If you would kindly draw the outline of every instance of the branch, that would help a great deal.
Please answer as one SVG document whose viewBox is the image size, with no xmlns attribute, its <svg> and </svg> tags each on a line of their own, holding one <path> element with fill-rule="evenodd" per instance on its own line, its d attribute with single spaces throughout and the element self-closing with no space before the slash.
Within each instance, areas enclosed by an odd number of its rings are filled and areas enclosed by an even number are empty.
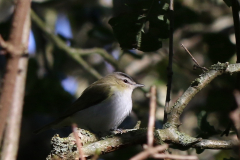
<svg viewBox="0 0 240 160">
<path fill-rule="evenodd" d="M 210 67 L 208 72 L 203 73 L 199 78 L 197 78 L 185 92 L 170 109 L 171 111 L 168 116 L 168 121 L 164 125 L 164 129 L 158 129 L 154 130 L 154 144 L 158 145 L 162 145 L 164 143 L 173 144 L 178 146 L 178 148 L 188 148 L 215 149 L 231 149 L 237 145 L 238 145 L 238 141 L 207 140 L 205 139 L 192 137 L 184 133 L 178 131 L 179 117 L 185 107 L 192 98 L 205 86 L 218 76 L 224 73 L 228 73 L 232 74 L 236 72 L 240 72 L 240 63 L 237 64 L 219 63 Z M 103 154 L 111 152 L 130 145 L 138 144 L 142 144 L 146 143 L 147 139 L 147 129 L 136 129 L 124 130 L 120 133 L 106 137 L 105 137 L 100 140 L 93 134 L 91 134 L 85 130 L 79 129 L 80 135 L 85 136 L 81 138 L 83 145 L 82 149 L 85 156 L 87 157 L 91 156 L 96 155 L 96 152 Z M 76 145 L 71 135 L 67 138 L 61 138 L 56 134 L 52 139 L 51 143 L 53 148 L 50 154 L 47 159 L 51 160 L 55 157 L 62 159 L 66 158 L 71 160 L 80 157 L 78 151 L 76 151 Z M 161 157 L 158 154 L 157 157 Z M 191 159 L 196 157 L 190 157 Z"/>
<path fill-rule="evenodd" d="M 197 61 L 192 55 L 188 49 L 182 44 L 181 45 L 185 50 L 191 57 L 193 61 L 196 65 L 193 65 L 197 67 L 197 68 L 201 68 L 203 72 L 204 71 L 208 71 L 208 69 L 204 67 L 201 67 Z"/>
<path fill-rule="evenodd" d="M 156 107 L 156 86 L 152 86 L 150 89 L 150 108 L 148 127 L 148 147 L 152 147 L 153 146 L 154 134 L 155 121 Z"/>
<path fill-rule="evenodd" d="M 169 109 L 169 104 L 171 97 L 170 95 L 171 93 L 172 80 L 173 72 L 172 68 L 173 58 L 174 53 L 173 52 L 173 40 L 174 24 L 174 0 L 170 0 L 169 14 L 170 24 L 170 29 L 169 33 L 170 31 L 169 40 L 169 60 L 167 70 L 168 77 L 167 88 L 166 101 L 164 111 L 164 122 L 166 122 L 167 118 L 167 113 Z"/>
<path fill-rule="evenodd" d="M 17 155 L 19 140 L 21 122 L 23 102 L 25 87 L 25 82 L 27 70 L 27 61 L 28 63 L 27 52 L 28 40 L 30 28 L 30 8 L 31 0 L 18 0 L 16 4 L 16 8 L 15 13 L 13 19 L 9 41 L 5 42 L 1 38 L 1 44 L 9 56 L 6 69 L 6 73 L 4 77 L 4 82 L 3 89 L 0 101 L 0 122 L 0 145 L 2 140 L 4 141 L 2 149 L 1 160 L 15 160 Z M 5 134 L 3 139 L 3 134 L 6 128 Z"/>
<path fill-rule="evenodd" d="M 168 159 L 183 160 L 197 160 L 199 159 L 195 156 L 189 156 L 177 155 L 163 154 L 157 154 L 153 155 L 153 158 L 160 159 Z"/>
<path fill-rule="evenodd" d="M 36 14 L 32 9 L 31 13 L 31 17 L 32 19 L 37 25 L 46 35 L 58 48 L 64 51 L 71 57 L 79 63 L 84 69 L 90 73 L 96 78 L 98 79 L 102 77 L 96 70 L 87 64 L 88 63 L 84 61 L 81 56 L 87 55 L 91 54 L 96 53 L 100 54 L 103 58 L 111 64 L 117 69 L 118 67 L 117 61 L 110 55 L 104 50 L 100 48 L 84 49 L 70 48 L 72 47 L 67 46 L 65 42 L 53 33 L 52 29 L 47 26 Z"/>
<path fill-rule="evenodd" d="M 239 11 L 239 1 L 237 0 L 231 0 L 232 6 L 232 10 L 234 25 L 235 34 L 236 44 L 237 59 L 237 63 L 240 63 L 240 26 Z"/>
<path fill-rule="evenodd" d="M 135 130 L 137 129 L 124 130 L 122 134 L 118 134 L 105 137 L 100 140 L 95 135 L 90 133 L 87 131 L 82 129 L 78 129 L 82 136 L 81 138 L 83 145 L 82 150 L 86 158 L 87 157 L 93 156 L 97 153 L 104 154 L 115 151 L 124 147 L 137 144 L 141 144 L 146 143 L 147 139 L 147 129 L 141 129 Z M 165 143 L 172 143 L 180 145 L 183 147 L 189 147 L 207 149 L 231 149 L 235 146 L 236 142 L 234 141 L 207 140 L 203 140 L 194 138 L 182 133 L 176 131 L 176 130 L 167 128 L 169 129 L 161 129 L 155 130 L 154 142 L 159 145 L 159 136 Z M 71 134 L 66 138 L 61 138 L 57 135 L 54 136 L 51 141 L 52 149 L 51 153 L 47 158 L 47 160 L 53 160 L 54 158 L 58 158 L 61 160 L 67 159 L 70 160 L 74 160 L 80 157 L 77 150 L 77 146 L 75 142 L 73 134 Z M 149 150 L 144 152 L 144 156 L 149 155 Z M 163 149 L 165 145 L 159 147 L 155 150 Z"/>
<path fill-rule="evenodd" d="M 200 77 L 194 80 L 191 85 L 175 103 L 168 112 L 167 121 L 168 122 L 163 125 L 167 128 L 171 126 L 172 127 L 177 127 L 180 125 L 179 118 L 182 113 L 184 109 L 192 98 L 202 89 L 215 78 L 218 76 L 223 74 L 224 73 L 229 73 L 231 74 L 236 72 L 240 72 L 240 63 L 227 65 L 229 64 L 227 63 L 219 63 L 215 65 L 213 65 L 211 66 L 209 70 L 210 71 L 204 72 L 204 73 L 200 75 Z"/>
<path fill-rule="evenodd" d="M 233 111 L 230 113 L 230 118 L 232 119 L 235 129 L 237 133 L 238 139 L 240 138 L 240 92 L 237 90 L 234 91 L 234 96 L 237 104 L 237 108 Z M 240 156 L 240 152 L 238 152 L 239 157 Z M 240 150 L 239 146 L 238 145 L 238 150 Z M 238 144 L 240 145 L 239 141 Z"/>
<path fill-rule="evenodd" d="M 233 111 L 230 113 L 230 118 L 231 118 L 233 122 L 237 132 L 238 138 L 240 137 L 240 92 L 237 90 L 234 91 L 234 96 L 237 104 L 237 108 Z"/>
<path fill-rule="evenodd" d="M 87 159 L 83 156 L 84 154 L 84 152 L 82 150 L 82 146 L 80 138 L 79 139 L 78 134 L 82 134 L 81 133 L 77 131 L 77 124 L 72 124 L 72 128 L 74 137 L 76 141 L 77 147 L 80 157 L 81 160 L 85 160 Z"/>
<path fill-rule="evenodd" d="M 130 160 L 141 160 L 146 159 L 150 156 L 158 153 L 159 152 L 164 152 L 168 147 L 168 145 L 167 144 L 163 144 L 165 145 L 161 145 L 156 147 L 149 147 L 142 152 L 131 158 Z"/>
<path fill-rule="evenodd" d="M 194 148 L 209 149 L 231 149 L 235 147 L 236 146 L 238 146 L 238 142 L 236 141 L 231 140 L 229 141 L 213 140 L 207 140 L 203 139 L 203 140 L 200 141 L 202 142 L 199 142 L 193 145 L 192 147 Z"/>
</svg>

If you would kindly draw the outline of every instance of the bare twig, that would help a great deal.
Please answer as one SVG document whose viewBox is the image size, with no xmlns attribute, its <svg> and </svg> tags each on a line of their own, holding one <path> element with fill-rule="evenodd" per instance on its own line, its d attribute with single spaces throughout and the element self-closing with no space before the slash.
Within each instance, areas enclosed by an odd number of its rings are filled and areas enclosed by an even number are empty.
<svg viewBox="0 0 240 160">
<path fill-rule="evenodd" d="M 78 136 L 77 126 L 74 122 L 74 124 L 72 124 L 72 128 L 74 135 L 74 136 L 76 140 L 77 147 L 79 152 L 80 158 L 82 160 L 86 160 L 86 158 L 84 156 L 84 152 L 82 150 L 82 145 L 79 137 Z"/>
<path fill-rule="evenodd" d="M 100 157 L 98 156 L 100 155 L 96 154 L 90 159 L 92 160 L 96 160 Z"/>
<path fill-rule="evenodd" d="M 203 73 L 199 78 L 195 79 L 191 85 L 176 102 L 173 107 L 172 106 L 170 111 L 169 109 L 168 116 L 168 124 L 165 125 L 165 126 L 170 124 L 176 127 L 180 124 L 179 119 L 180 115 L 182 114 L 183 110 L 192 98 L 203 88 L 215 78 L 218 76 L 223 74 L 224 73 L 230 73 L 239 72 L 240 70 L 238 67 L 240 66 L 240 63 L 235 64 L 231 64 L 227 66 L 226 70 L 222 69 L 222 65 L 227 65 L 227 63 L 218 64 L 219 68 L 220 69 L 215 68 L 214 66 L 214 64 L 212 69 L 208 71 Z"/>
<path fill-rule="evenodd" d="M 8 45 L 2 37 L 0 34 L 0 46 L 4 49 L 8 48 Z"/>
<path fill-rule="evenodd" d="M 235 128 L 236 128 L 237 132 L 238 138 L 240 137 L 240 92 L 237 90 L 234 91 L 234 96 L 237 104 L 237 108 L 233 111 L 230 113 L 230 118 L 233 120 Z"/>
<path fill-rule="evenodd" d="M 235 99 L 239 109 L 240 109 L 240 91 L 236 91 L 238 90 L 234 91 L 234 93 Z"/>
<path fill-rule="evenodd" d="M 131 158 L 130 160 L 142 160 L 154 155 L 155 154 L 159 152 L 164 152 L 168 147 L 168 145 L 166 144 L 162 145 L 161 145 L 154 147 L 148 147 L 143 151 Z"/>
<path fill-rule="evenodd" d="M 232 10 L 234 25 L 235 35 L 236 41 L 236 45 L 237 59 L 237 63 L 240 63 L 240 28 L 239 13 L 239 1 L 237 0 L 231 0 L 232 6 Z"/>
<path fill-rule="evenodd" d="M 238 145 L 236 141 L 230 140 L 230 141 L 214 140 L 210 140 L 204 139 L 199 142 L 191 146 L 191 147 L 195 148 L 208 149 L 232 149 L 233 147 Z"/>
<path fill-rule="evenodd" d="M 94 77 L 98 79 L 102 77 L 96 70 L 89 65 L 88 64 L 81 56 L 96 53 L 100 54 L 106 61 L 113 65 L 116 69 L 118 68 L 118 64 L 116 60 L 103 49 L 99 48 L 85 49 L 72 48 L 66 45 L 66 43 L 53 33 L 51 29 L 38 17 L 36 13 L 32 10 L 31 13 L 31 17 L 32 19 L 37 25 L 46 35 L 58 48 L 64 51 L 71 57 L 75 60 L 81 65 L 82 65 L 84 69 L 94 76 Z"/>
<path fill-rule="evenodd" d="M 173 52 L 173 40 L 174 24 L 174 0 L 170 0 L 169 14 L 170 24 L 170 29 L 169 34 L 170 32 L 169 39 L 169 60 L 167 70 L 168 77 L 167 88 L 166 100 L 164 112 L 164 121 L 165 123 L 167 119 L 167 115 L 166 113 L 168 112 L 169 104 L 171 97 L 171 89 L 172 83 L 173 69 L 172 71 L 173 57 L 174 53 Z"/>
<path fill-rule="evenodd" d="M 196 67 L 200 68 L 204 71 L 208 71 L 208 69 L 204 67 L 201 67 L 197 61 L 192 55 L 186 47 L 182 44 L 181 45 L 189 55 L 190 55 L 192 59 L 196 65 Z"/>
<path fill-rule="evenodd" d="M 152 157 L 156 159 L 167 159 L 182 160 L 198 160 L 197 156 L 189 156 L 177 155 L 163 154 L 154 154 Z"/>
<path fill-rule="evenodd" d="M 47 27 L 45 23 L 39 18 L 33 10 L 31 10 L 31 17 L 32 19 L 37 25 L 47 36 L 54 44 L 64 51 L 71 57 L 79 63 L 82 67 L 96 78 L 99 79 L 102 77 L 100 74 L 85 61 L 83 59 L 79 54 L 75 52 L 75 49 L 73 49 L 66 45 L 66 43 L 57 36 L 53 34 L 51 28 Z"/>
<path fill-rule="evenodd" d="M 237 108 L 233 111 L 230 113 L 230 117 L 232 120 L 234 124 L 236 132 L 237 132 L 238 140 L 240 137 L 240 91 L 236 90 L 234 92 L 234 96 L 237 104 Z M 238 149 L 240 149 L 240 144 L 239 142 Z M 240 152 L 238 152 L 239 156 L 240 158 Z"/>
<path fill-rule="evenodd" d="M 150 89 L 150 108 L 149 115 L 148 130 L 148 147 L 152 147 L 153 146 L 154 138 L 154 132 L 155 120 L 156 104 L 156 86 L 152 86 Z"/>
<path fill-rule="evenodd" d="M 13 19 L 9 41 L 4 43 L 3 39 L 1 39 L 1 44 L 6 51 L 8 55 L 8 60 L 6 68 L 7 71 L 4 77 L 4 83 L 1 96 L 0 103 L 0 144 L 3 139 L 3 133 L 6 128 L 6 132 L 3 145 L 3 149 L 1 157 L 2 160 L 12 160 L 16 159 L 18 148 L 20 129 L 22 110 L 23 101 L 25 85 L 25 81 L 27 65 L 28 58 L 21 56 L 21 54 L 26 53 L 28 43 L 28 39 L 30 26 L 29 18 L 30 6 L 30 0 L 18 0 L 16 4 L 16 8 L 15 13 Z"/>
</svg>

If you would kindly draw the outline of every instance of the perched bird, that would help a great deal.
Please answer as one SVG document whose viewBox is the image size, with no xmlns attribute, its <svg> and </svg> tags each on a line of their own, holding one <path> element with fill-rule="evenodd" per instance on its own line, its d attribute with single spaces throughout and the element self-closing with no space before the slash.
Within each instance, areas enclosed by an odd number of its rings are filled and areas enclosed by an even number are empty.
<svg viewBox="0 0 240 160">
<path fill-rule="evenodd" d="M 142 84 L 137 84 L 131 77 L 124 73 L 120 72 L 115 72 L 108 75 L 91 84 L 89 87 L 84 90 L 82 94 L 70 107 L 61 117 L 57 119 L 53 122 L 35 131 L 34 133 L 39 133 L 48 129 L 53 128 L 60 128 L 66 126 L 71 126 L 72 123 L 77 123 L 78 127 L 84 129 L 88 130 L 94 133 L 104 134 L 111 130 L 115 130 L 130 113 L 132 109 L 132 93 L 135 88 L 145 86 Z"/>
</svg>

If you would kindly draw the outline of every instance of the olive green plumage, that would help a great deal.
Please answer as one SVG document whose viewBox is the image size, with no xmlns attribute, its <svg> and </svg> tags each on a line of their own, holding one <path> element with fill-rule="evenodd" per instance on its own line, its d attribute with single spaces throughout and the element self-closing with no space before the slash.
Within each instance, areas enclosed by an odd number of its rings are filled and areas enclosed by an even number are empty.
<svg viewBox="0 0 240 160">
<path fill-rule="evenodd" d="M 48 129 L 53 128 L 58 128 L 66 126 L 71 125 L 71 123 L 77 123 L 81 128 L 90 130 L 93 132 L 106 132 L 110 129 L 115 128 L 120 124 L 131 111 L 132 107 L 132 103 L 131 96 L 133 90 L 137 87 L 142 87 L 143 85 L 135 83 L 132 78 L 124 73 L 120 72 L 115 72 L 108 75 L 91 84 L 88 88 L 85 89 L 80 97 L 71 105 L 67 111 L 62 114 L 58 119 L 51 123 L 35 131 L 35 133 L 39 133 Z"/>
</svg>

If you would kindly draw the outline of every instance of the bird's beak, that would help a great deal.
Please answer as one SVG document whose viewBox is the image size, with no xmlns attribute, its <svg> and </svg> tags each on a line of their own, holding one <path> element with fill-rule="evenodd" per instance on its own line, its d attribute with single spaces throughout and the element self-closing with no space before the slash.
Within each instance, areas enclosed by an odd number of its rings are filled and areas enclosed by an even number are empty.
<svg viewBox="0 0 240 160">
<path fill-rule="evenodd" d="M 134 85 L 137 89 L 137 87 L 143 87 L 145 85 L 141 84 L 136 84 Z"/>
</svg>

